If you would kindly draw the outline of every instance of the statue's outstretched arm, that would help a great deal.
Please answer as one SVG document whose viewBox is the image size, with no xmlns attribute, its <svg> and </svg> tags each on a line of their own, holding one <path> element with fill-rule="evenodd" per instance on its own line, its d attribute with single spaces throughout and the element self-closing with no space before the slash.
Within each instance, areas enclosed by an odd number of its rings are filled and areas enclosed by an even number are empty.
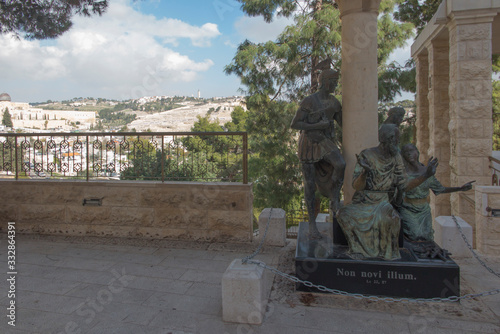
<svg viewBox="0 0 500 334">
<path fill-rule="evenodd" d="M 459 187 L 445 187 L 444 191 L 440 192 L 440 194 L 450 193 L 454 192 L 463 191 L 467 191 L 472 189 L 472 183 L 476 182 L 475 180 L 464 184 L 463 186 Z"/>
<path fill-rule="evenodd" d="M 429 160 L 426 171 L 421 175 L 409 181 L 407 185 L 406 186 L 405 190 L 410 190 L 420 185 L 421 184 L 430 177 L 434 175 L 435 175 L 437 166 L 438 166 L 438 159 L 433 157 L 432 156 Z"/>
</svg>

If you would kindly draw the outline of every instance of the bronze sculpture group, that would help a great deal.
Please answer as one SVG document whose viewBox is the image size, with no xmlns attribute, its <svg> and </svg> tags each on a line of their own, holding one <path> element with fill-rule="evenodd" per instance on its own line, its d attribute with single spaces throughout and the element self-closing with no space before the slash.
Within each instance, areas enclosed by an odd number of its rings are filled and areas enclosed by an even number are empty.
<svg viewBox="0 0 500 334">
<path fill-rule="evenodd" d="M 350 204 L 340 207 L 340 191 L 344 180 L 345 162 L 335 138 L 334 121 L 342 126 L 342 109 L 340 103 L 332 94 L 337 86 L 338 74 L 332 70 L 325 70 L 320 76 L 320 86 L 319 91 L 305 98 L 302 102 L 292 122 L 291 127 L 300 131 L 298 154 L 302 165 L 306 203 L 309 216 L 309 238 L 314 239 L 322 238 L 315 221 L 314 206 L 316 188 L 323 195 L 330 199 L 330 212 L 337 220 L 348 242 L 350 256 L 354 258 L 376 258 L 388 260 L 400 259 L 399 238 L 401 230 L 408 241 L 433 241 L 432 218 L 427 200 L 430 189 L 436 194 L 470 190 L 472 186 L 468 183 L 461 187 L 443 187 L 434 176 L 438 163 L 437 159 L 431 157 L 427 165 L 420 164 L 418 149 L 412 143 L 399 149 L 400 125 L 404 119 L 405 109 L 396 107 L 389 110 L 388 117 L 379 130 L 379 146 L 365 149 L 358 155 L 353 177 L 353 186 L 355 193 Z"/>
</svg>

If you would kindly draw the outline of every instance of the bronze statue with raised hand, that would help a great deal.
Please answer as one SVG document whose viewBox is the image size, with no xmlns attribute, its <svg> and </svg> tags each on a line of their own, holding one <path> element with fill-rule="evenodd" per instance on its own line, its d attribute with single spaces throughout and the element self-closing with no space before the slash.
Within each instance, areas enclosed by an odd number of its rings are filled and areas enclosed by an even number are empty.
<svg viewBox="0 0 500 334">
<path fill-rule="evenodd" d="M 400 259 L 399 247 L 400 218 L 392 203 L 402 199 L 402 193 L 407 190 L 419 185 L 435 173 L 437 165 L 437 160 L 433 159 L 417 177 L 409 179 L 406 174 L 405 167 L 397 146 L 399 132 L 395 124 L 383 124 L 379 130 L 379 145 L 362 151 L 357 157 L 357 163 L 355 167 L 353 178 L 353 186 L 356 191 L 350 204 L 345 206 L 339 210 L 338 221 L 346 237 L 349 247 L 349 252 L 353 258 L 382 258 L 388 260 Z"/>
<path fill-rule="evenodd" d="M 330 211 L 334 216 L 339 208 L 340 196 L 340 191 L 343 184 L 345 165 L 344 159 L 336 142 L 334 126 L 334 121 L 342 126 L 342 110 L 340 102 L 332 95 L 337 85 L 338 79 L 338 72 L 329 69 L 322 72 L 319 79 L 320 83 L 319 91 L 305 98 L 301 103 L 291 124 L 292 128 L 300 131 L 298 154 L 301 162 L 304 181 L 305 197 L 309 219 L 309 230 L 311 238 L 315 239 L 322 238 L 316 225 L 315 206 L 316 188 L 323 196 L 330 198 Z"/>
<path fill-rule="evenodd" d="M 432 241 L 434 234 L 432 226 L 432 217 L 430 207 L 428 203 L 430 191 L 431 189 L 435 195 L 460 191 L 466 191 L 471 190 L 473 181 L 467 183 L 460 187 L 444 187 L 437 179 L 434 175 L 419 185 L 406 191 L 402 205 L 397 207 L 399 214 L 400 214 L 404 233 L 406 238 L 412 241 Z M 423 173 L 426 167 L 419 162 L 419 152 L 415 145 L 411 144 L 407 144 L 402 149 L 402 155 L 404 160 L 406 172 L 411 180 L 416 178 Z M 436 158 L 431 159 L 435 169 L 438 164 Z"/>
</svg>

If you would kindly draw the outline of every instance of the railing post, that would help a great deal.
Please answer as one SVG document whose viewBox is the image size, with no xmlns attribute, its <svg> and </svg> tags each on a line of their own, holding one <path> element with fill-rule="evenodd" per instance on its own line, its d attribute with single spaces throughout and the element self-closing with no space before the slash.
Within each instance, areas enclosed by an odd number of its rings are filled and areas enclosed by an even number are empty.
<svg viewBox="0 0 500 334">
<path fill-rule="evenodd" d="M 243 184 L 248 184 L 248 136 L 246 131 L 244 134 L 243 132 Z"/>
<path fill-rule="evenodd" d="M 86 181 L 89 182 L 89 156 L 90 158 L 89 151 L 89 137 L 87 134 L 86 139 Z"/>
<path fill-rule="evenodd" d="M 165 178 L 165 174 L 164 167 L 165 169 L 164 163 L 165 159 L 164 144 L 164 135 L 162 135 L 161 144 L 161 153 L 162 151 L 161 158 L 161 168 L 162 178 L 162 182 L 163 184 Z"/>
<path fill-rule="evenodd" d="M 16 134 L 14 138 L 15 140 L 15 163 L 14 161 L 15 169 L 15 179 L 18 180 L 18 155 L 17 140 L 18 136 Z M 8 138 L 7 139 L 8 141 Z"/>
</svg>

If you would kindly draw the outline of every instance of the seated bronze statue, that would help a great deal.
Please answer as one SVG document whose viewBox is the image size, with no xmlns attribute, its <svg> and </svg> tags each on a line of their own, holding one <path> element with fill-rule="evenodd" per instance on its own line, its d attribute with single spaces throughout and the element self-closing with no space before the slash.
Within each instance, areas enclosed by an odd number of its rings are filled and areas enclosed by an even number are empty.
<svg viewBox="0 0 500 334">
<path fill-rule="evenodd" d="M 365 149 L 358 155 L 353 177 L 353 186 L 356 191 L 353 196 L 352 203 L 341 208 L 337 218 L 348 242 L 350 255 L 355 258 L 380 258 L 388 260 L 394 260 L 400 258 L 399 248 L 400 218 L 398 213 L 391 203 L 402 203 L 403 191 L 413 188 L 435 174 L 437 159 L 431 159 L 423 172 L 416 177 L 411 179 L 407 177 L 405 167 L 397 146 L 399 139 L 399 132 L 395 124 L 383 124 L 379 130 L 379 145 L 372 148 Z"/>
</svg>

